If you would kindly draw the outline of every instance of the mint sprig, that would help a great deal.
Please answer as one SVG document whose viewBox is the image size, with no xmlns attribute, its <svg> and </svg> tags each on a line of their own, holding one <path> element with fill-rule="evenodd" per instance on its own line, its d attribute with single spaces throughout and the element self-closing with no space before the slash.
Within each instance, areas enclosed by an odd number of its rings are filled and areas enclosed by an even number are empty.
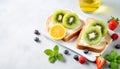
<svg viewBox="0 0 120 69">
<path fill-rule="evenodd" d="M 119 69 L 119 65 L 115 62 L 110 62 L 110 68 L 113 69 Z"/>
<path fill-rule="evenodd" d="M 50 56 L 54 56 L 54 52 L 50 49 L 47 49 L 43 52 L 47 55 Z"/>
<path fill-rule="evenodd" d="M 58 45 L 55 45 L 53 49 L 54 50 L 48 49 L 44 50 L 44 52 L 48 57 L 49 55 L 49 59 L 48 59 L 50 63 L 55 63 L 56 61 L 57 60 L 62 61 L 64 58 L 62 54 L 60 52 L 59 54 L 59 49 Z"/>
<path fill-rule="evenodd" d="M 114 50 L 113 50 L 109 53 L 111 54 L 106 54 L 105 57 L 105 59 L 109 61 L 110 63 L 110 68 L 113 69 L 119 69 L 120 59 L 120 55 L 118 55 L 118 53 Z"/>
</svg>

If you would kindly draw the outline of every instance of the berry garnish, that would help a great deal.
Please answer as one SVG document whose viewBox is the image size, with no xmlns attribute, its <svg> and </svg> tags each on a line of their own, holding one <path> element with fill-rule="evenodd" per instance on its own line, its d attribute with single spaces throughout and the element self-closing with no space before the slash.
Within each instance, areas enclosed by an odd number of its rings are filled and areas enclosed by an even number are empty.
<svg viewBox="0 0 120 69">
<path fill-rule="evenodd" d="M 36 30 L 33 32 L 37 35 L 40 35 L 40 32 L 37 30 Z"/>
<path fill-rule="evenodd" d="M 116 44 L 115 47 L 116 49 L 120 49 L 120 44 Z"/>
<path fill-rule="evenodd" d="M 119 36 L 117 36 L 119 35 L 115 33 L 114 34 L 113 33 L 111 37 L 113 40 L 117 40 Z"/>
<path fill-rule="evenodd" d="M 40 42 L 39 38 L 37 37 L 35 37 L 34 41 L 39 42 Z"/>
<path fill-rule="evenodd" d="M 68 55 L 70 53 L 68 52 L 70 51 L 66 50 L 65 49 L 64 54 Z"/>
<path fill-rule="evenodd" d="M 87 49 L 85 49 L 84 52 L 86 54 L 88 54 L 89 50 Z"/>
<path fill-rule="evenodd" d="M 96 56 L 96 61 L 97 69 L 102 69 L 102 68 L 106 63 L 105 57 L 104 59 L 102 55 L 99 56 Z"/>
<path fill-rule="evenodd" d="M 86 62 L 86 58 L 82 56 L 80 56 L 78 60 L 80 62 L 78 63 L 84 64 Z"/>
<path fill-rule="evenodd" d="M 110 30 L 114 30 L 118 27 L 119 21 L 119 19 L 117 18 L 112 17 L 108 22 L 108 26 Z"/>
<path fill-rule="evenodd" d="M 74 55 L 73 59 L 74 58 L 77 62 L 79 57 L 78 55 Z"/>
</svg>

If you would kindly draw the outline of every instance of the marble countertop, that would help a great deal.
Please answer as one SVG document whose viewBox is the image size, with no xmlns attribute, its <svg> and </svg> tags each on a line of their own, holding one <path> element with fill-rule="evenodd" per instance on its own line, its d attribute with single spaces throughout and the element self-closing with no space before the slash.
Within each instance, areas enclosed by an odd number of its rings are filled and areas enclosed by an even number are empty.
<svg viewBox="0 0 120 69">
<path fill-rule="evenodd" d="M 119 0 L 103 0 L 102 6 L 94 13 L 85 13 L 81 11 L 79 5 L 79 1 L 77 0 L 0 0 L 0 69 L 86 69 L 90 68 L 92 69 L 96 69 L 96 65 L 94 63 L 88 62 L 85 64 L 80 64 L 73 59 L 73 55 L 77 54 L 75 52 L 74 54 L 71 50 L 70 53 L 70 55 L 64 55 L 64 57 L 66 60 L 66 62 L 61 62 L 57 61 L 56 63 L 52 64 L 48 62 L 48 58 L 44 53 L 43 51 L 48 48 L 52 48 L 57 44 L 47 39 L 41 35 L 38 36 L 34 34 L 34 30 L 37 29 L 40 31 L 40 30 L 44 30 L 42 28 L 48 16 L 51 15 L 52 12 L 58 9 L 70 9 L 82 16 L 88 17 L 92 17 L 100 19 L 107 21 L 110 17 L 110 16 L 114 16 L 120 18 L 119 14 L 120 10 L 119 4 L 120 2 Z M 42 41 L 40 43 L 36 43 L 34 40 L 35 37 L 40 37 L 38 38 Z M 120 42 L 120 39 L 118 39 L 118 40 L 111 44 L 111 48 L 115 49 L 113 45 Z M 62 53 L 63 53 L 66 48 L 59 46 L 61 54 Z M 118 28 L 113 32 L 117 32 L 119 35 L 120 33 L 120 24 Z M 105 53 L 110 52 L 110 49 L 108 49 Z M 117 52 L 120 52 L 120 50 L 117 50 Z M 105 67 L 106 69 L 108 68 L 106 67 Z"/>
</svg>

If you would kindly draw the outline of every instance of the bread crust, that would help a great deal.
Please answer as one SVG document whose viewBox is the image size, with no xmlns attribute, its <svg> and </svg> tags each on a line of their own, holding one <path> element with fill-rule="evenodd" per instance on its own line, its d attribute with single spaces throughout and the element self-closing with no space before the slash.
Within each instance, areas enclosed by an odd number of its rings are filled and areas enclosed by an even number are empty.
<svg viewBox="0 0 120 69">
<path fill-rule="evenodd" d="M 80 20 L 82 24 L 80 28 L 72 33 L 65 36 L 62 40 L 64 41 L 68 41 L 74 37 L 78 35 L 79 35 L 80 32 L 82 28 L 85 23 L 83 20 L 79 19 Z M 51 22 L 52 24 L 52 15 L 48 17 L 46 23 L 46 28 L 49 33 L 50 26 L 49 28 L 49 25 Z"/>
<path fill-rule="evenodd" d="M 108 47 L 108 43 L 109 44 L 111 40 L 111 37 L 108 31 L 107 33 L 107 37 L 106 41 L 102 44 L 100 48 L 95 47 L 91 45 L 88 46 L 87 44 L 87 46 L 82 43 L 79 42 L 82 37 L 82 35 L 84 31 L 85 25 L 82 30 L 81 31 L 81 32 L 78 37 L 76 41 L 76 48 L 79 49 L 83 49 L 81 50 L 87 49 L 94 52 L 98 52 L 98 53 L 103 51 L 106 47 L 107 45 Z M 94 20 L 96 19 L 93 18 L 88 18 L 87 17 L 86 22 L 89 23 Z"/>
</svg>

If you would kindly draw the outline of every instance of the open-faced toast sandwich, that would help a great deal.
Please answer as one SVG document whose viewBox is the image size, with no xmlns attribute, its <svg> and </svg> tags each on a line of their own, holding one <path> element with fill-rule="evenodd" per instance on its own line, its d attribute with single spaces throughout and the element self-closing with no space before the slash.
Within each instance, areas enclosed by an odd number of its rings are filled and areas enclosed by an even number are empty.
<svg viewBox="0 0 120 69">
<path fill-rule="evenodd" d="M 51 38 L 56 39 L 54 40 L 59 40 L 68 41 L 74 37 L 78 35 L 79 35 L 80 31 L 82 28 L 84 24 L 84 21 L 80 19 L 78 15 L 75 13 L 69 10 L 59 10 L 55 11 L 51 16 L 49 16 L 46 22 L 46 24 L 47 30 Z"/>
<path fill-rule="evenodd" d="M 111 41 L 111 37 L 108 31 L 107 24 L 106 25 L 103 21 L 94 19 L 95 18 L 88 18 L 87 17 L 86 22 L 81 31 L 76 41 L 76 45 L 78 46 L 75 46 L 79 49 L 83 49 L 82 50 L 86 49 L 90 51 L 98 53 L 102 52 Z"/>
</svg>

